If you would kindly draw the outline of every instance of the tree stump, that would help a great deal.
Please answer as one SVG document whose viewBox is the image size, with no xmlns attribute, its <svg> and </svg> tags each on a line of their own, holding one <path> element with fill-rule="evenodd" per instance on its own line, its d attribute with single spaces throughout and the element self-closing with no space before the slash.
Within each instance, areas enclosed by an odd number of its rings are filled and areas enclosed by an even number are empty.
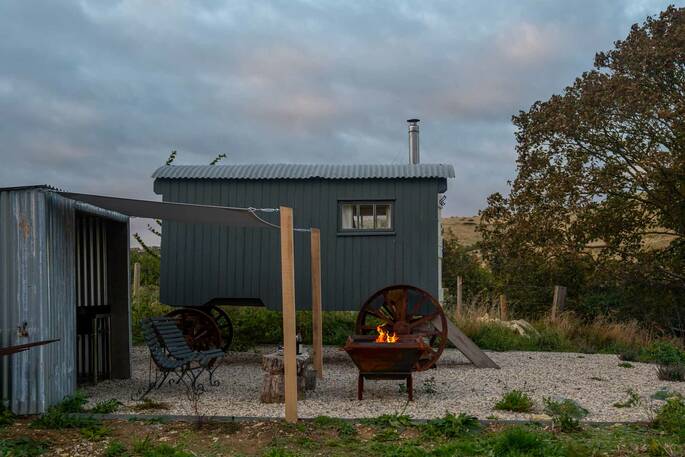
<svg viewBox="0 0 685 457">
<path fill-rule="evenodd" d="M 284 358 L 282 353 L 271 353 L 262 356 L 262 368 L 265 372 L 260 397 L 261 402 L 266 403 L 283 403 L 285 398 L 284 373 Z M 304 351 L 296 356 L 298 393 L 298 399 L 305 399 L 305 390 L 314 390 L 316 374 L 311 365 L 312 360 L 310 355 Z M 312 374 L 314 378 L 314 384 L 311 380 Z"/>
</svg>

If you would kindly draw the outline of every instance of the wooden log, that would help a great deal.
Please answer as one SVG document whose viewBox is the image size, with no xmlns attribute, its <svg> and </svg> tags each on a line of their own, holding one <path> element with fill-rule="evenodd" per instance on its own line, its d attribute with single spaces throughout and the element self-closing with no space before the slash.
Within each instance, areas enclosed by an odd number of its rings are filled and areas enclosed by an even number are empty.
<svg viewBox="0 0 685 457">
<path fill-rule="evenodd" d="M 311 278 L 312 300 L 312 322 L 313 342 L 312 346 L 313 356 L 313 364 L 318 378 L 323 379 L 323 352 L 322 329 L 322 307 L 321 284 L 321 269 L 320 246 L 320 231 L 316 228 L 311 228 Z"/>
<path fill-rule="evenodd" d="M 280 211 L 281 272 L 282 280 L 282 304 L 284 347 L 284 381 L 285 403 L 285 421 L 292 423 L 297 422 L 297 378 L 296 355 L 296 330 L 294 252 L 293 225 L 293 213 L 292 208 L 281 206 Z"/>
<path fill-rule="evenodd" d="M 500 294 L 499 298 L 499 302 L 500 320 L 503 321 L 507 321 L 509 320 L 508 311 L 508 303 L 505 295 L 504 294 Z"/>
<path fill-rule="evenodd" d="M 260 396 L 260 401 L 264 403 L 283 403 L 285 400 L 285 360 L 283 354 L 279 353 L 266 354 L 262 358 L 262 367 L 264 374 Z M 311 357 L 305 353 L 296 356 L 295 360 L 297 375 L 297 386 L 298 398 L 305 398 L 305 390 L 314 390 L 316 383 L 316 376 L 314 371 L 311 366 Z M 310 378 L 314 378 L 314 384 L 307 384 L 312 382 Z"/>
<path fill-rule="evenodd" d="M 456 315 L 457 319 L 461 319 L 463 315 L 463 305 L 462 301 L 463 297 L 463 280 L 462 276 L 457 276 L 457 281 L 456 285 L 457 289 L 456 294 Z"/>
<path fill-rule="evenodd" d="M 447 321 L 448 339 L 459 351 L 478 368 L 495 368 L 499 369 L 500 367 L 491 359 L 471 340 L 448 319 Z M 438 316 L 431 322 L 438 331 L 442 331 L 442 323 L 440 318 Z"/>
<path fill-rule="evenodd" d="M 140 287 L 141 277 L 141 266 L 139 262 L 135 262 L 134 264 L 133 273 L 133 282 L 132 291 L 133 297 L 139 296 L 138 295 Z"/>
<path fill-rule="evenodd" d="M 566 286 L 559 286 L 554 286 L 554 291 L 552 307 L 551 312 L 551 320 L 554 322 L 563 311 L 565 306 L 565 302 L 567 290 Z"/>
</svg>

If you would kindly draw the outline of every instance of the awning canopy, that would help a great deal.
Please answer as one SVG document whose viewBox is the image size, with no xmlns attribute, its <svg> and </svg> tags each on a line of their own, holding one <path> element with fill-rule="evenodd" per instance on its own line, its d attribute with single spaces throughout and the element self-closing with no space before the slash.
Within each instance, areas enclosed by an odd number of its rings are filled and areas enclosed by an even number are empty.
<svg viewBox="0 0 685 457">
<path fill-rule="evenodd" d="M 251 208 L 240 208 L 169 202 L 162 202 L 86 194 L 66 192 L 58 192 L 61 196 L 134 217 L 150 218 L 190 223 L 206 223 L 245 227 L 264 227 L 273 228 L 277 226 L 262 219 L 255 214 L 258 211 L 276 211 L 274 210 L 263 210 Z"/>
</svg>

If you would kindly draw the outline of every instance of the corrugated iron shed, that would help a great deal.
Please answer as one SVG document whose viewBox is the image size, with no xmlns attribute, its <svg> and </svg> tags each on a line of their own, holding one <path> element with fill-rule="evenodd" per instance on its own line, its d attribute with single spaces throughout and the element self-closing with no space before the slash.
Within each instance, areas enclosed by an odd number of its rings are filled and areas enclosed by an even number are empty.
<svg viewBox="0 0 685 457">
<path fill-rule="evenodd" d="M 258 180 L 281 179 L 402 179 L 429 178 L 453 178 L 455 175 L 453 166 L 446 164 L 301 164 L 236 164 L 232 165 L 171 165 L 159 167 L 151 176 L 156 179 L 235 179 Z"/>
<path fill-rule="evenodd" d="M 58 342 L 35 348 L 12 356 L 0 358 L 0 381 L 2 400 L 7 402 L 16 414 L 32 414 L 44 412 L 49 406 L 62 400 L 64 396 L 73 393 L 76 386 L 75 361 L 76 321 L 74 219 L 76 210 L 121 222 L 128 222 L 128 217 L 65 198 L 50 190 L 49 186 L 30 186 L 22 188 L 0 188 L 0 346 L 4 347 L 35 341 L 59 338 Z"/>
</svg>

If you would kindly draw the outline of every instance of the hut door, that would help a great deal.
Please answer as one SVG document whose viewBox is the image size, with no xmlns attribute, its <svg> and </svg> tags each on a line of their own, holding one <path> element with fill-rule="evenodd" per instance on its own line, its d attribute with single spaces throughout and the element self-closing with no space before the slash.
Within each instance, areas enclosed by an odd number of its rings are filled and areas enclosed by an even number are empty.
<svg viewBox="0 0 685 457">
<path fill-rule="evenodd" d="M 108 302 L 107 245 L 106 221 L 101 218 L 77 211 L 75 220 L 76 236 L 76 264 L 77 350 L 77 377 L 79 383 L 94 382 L 111 377 L 110 325 L 110 306 Z"/>
</svg>

